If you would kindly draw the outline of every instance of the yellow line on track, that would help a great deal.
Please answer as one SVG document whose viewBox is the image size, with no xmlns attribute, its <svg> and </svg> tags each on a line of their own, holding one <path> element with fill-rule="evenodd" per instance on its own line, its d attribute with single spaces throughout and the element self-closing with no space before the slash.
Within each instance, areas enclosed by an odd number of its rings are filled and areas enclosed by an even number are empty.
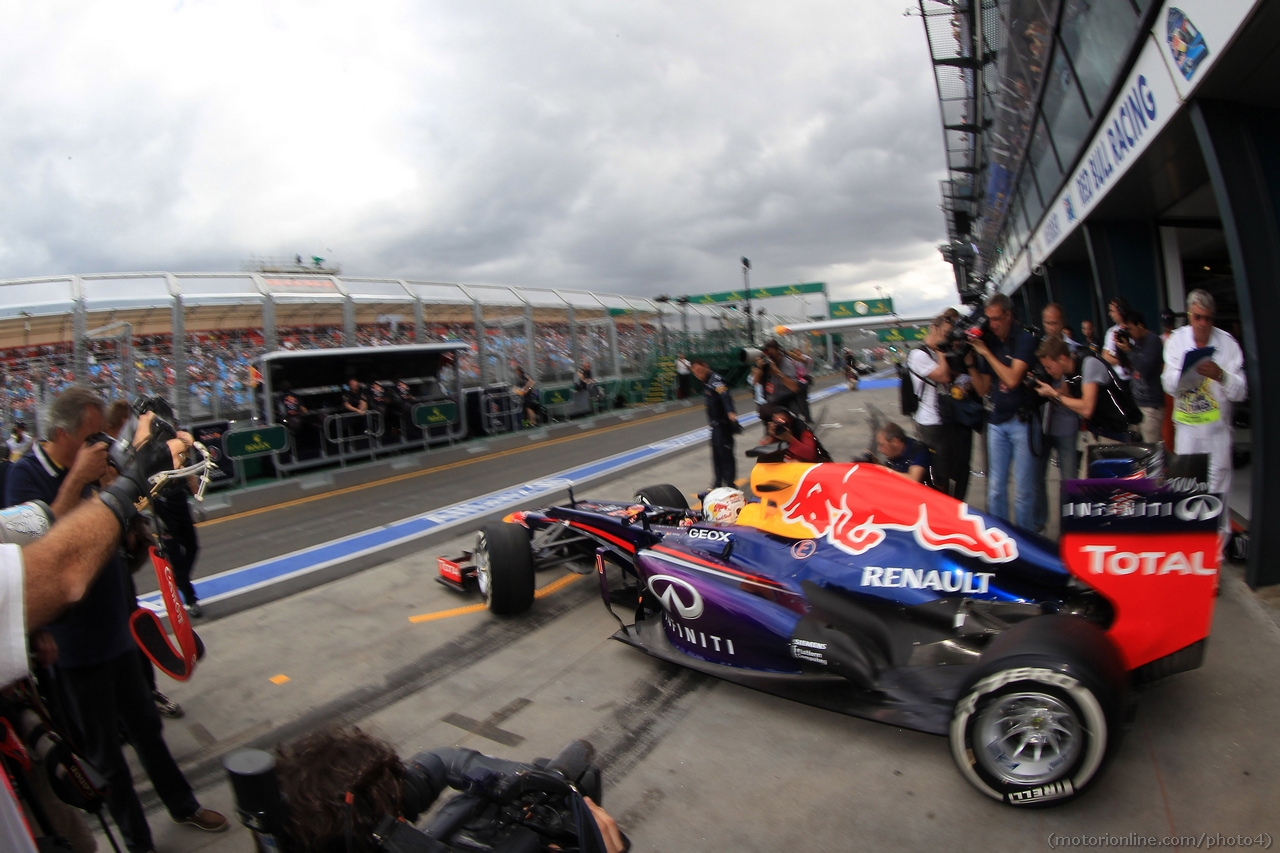
<svg viewBox="0 0 1280 853">
<path fill-rule="evenodd" d="M 486 609 L 486 605 L 482 603 L 473 605 L 466 606 L 435 612 L 421 614 L 409 617 L 409 621 L 414 624 L 432 621 L 484 611 Z"/>
<path fill-rule="evenodd" d="M 417 624 L 480 612 L 486 610 L 486 605 L 481 603 L 439 611 L 420 614 L 408 617 L 411 623 Z M 584 574 L 570 573 L 536 590 L 534 595 L 535 599 L 540 599 L 553 594 L 584 577 Z"/>
<path fill-rule="evenodd" d="M 550 595 L 571 584 L 585 576 L 575 573 L 570 573 L 540 588 L 535 591 L 535 599 L 540 599 Z"/>
<path fill-rule="evenodd" d="M 337 497 L 371 488 L 457 468 L 481 462 L 536 450 L 575 440 L 587 435 L 598 435 L 667 418 L 688 412 L 689 409 L 682 408 L 677 410 L 590 431 L 575 435 L 537 442 L 526 447 L 514 448 L 387 478 L 368 483 L 355 485 L 273 505 L 200 522 L 195 527 L 204 527 L 329 498 Z"/>
</svg>

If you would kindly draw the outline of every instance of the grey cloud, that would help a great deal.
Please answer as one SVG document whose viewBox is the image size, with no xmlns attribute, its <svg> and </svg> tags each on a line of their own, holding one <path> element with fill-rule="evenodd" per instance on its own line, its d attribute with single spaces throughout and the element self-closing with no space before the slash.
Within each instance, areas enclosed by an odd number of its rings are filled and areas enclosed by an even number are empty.
<svg viewBox="0 0 1280 853">
<path fill-rule="evenodd" d="M 411 168 L 415 183 L 382 209 L 326 198 L 323 173 L 311 194 L 283 196 L 302 209 L 281 211 L 276 223 L 244 236 L 236 220 L 274 198 L 269 176 L 216 172 L 228 166 L 194 157 L 206 133 L 219 133 L 234 147 L 235 135 L 200 103 L 149 94 L 145 77 L 101 108 L 85 105 L 91 126 L 74 133 L 57 121 L 38 134 L 13 129 L 15 114 L 0 100 L 6 143 L 0 174 L 16 191 L 0 204 L 0 276 L 142 268 L 236 268 L 251 253 L 329 252 L 349 273 L 599 289 L 644 294 L 725 289 L 740 284 L 739 255 L 752 257 L 756 284 L 791 282 L 821 271 L 843 270 L 842 289 L 915 270 L 945 284 L 949 272 L 926 246 L 942 238 L 937 182 L 942 176 L 941 134 L 923 34 L 897 11 L 835 3 L 787 8 L 711 2 L 645 6 L 569 3 L 401 7 L 399 43 L 386 47 L 406 96 L 388 120 L 385 147 L 367 156 L 399 158 Z M 55 160 L 63 151 L 89 165 L 65 174 Z M 348 61 L 330 44 L 316 45 L 316 61 Z M 276 12 L 271 24 L 289 39 L 289 17 Z M 350 62 L 377 62 L 361 53 Z"/>
</svg>

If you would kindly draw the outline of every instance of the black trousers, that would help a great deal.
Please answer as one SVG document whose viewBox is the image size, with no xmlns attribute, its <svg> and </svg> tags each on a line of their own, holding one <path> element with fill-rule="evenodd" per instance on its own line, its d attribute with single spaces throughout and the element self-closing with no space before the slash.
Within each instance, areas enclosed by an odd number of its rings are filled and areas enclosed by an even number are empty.
<svg viewBox="0 0 1280 853">
<path fill-rule="evenodd" d="M 187 606 L 197 603 L 197 596 L 191 578 L 199 548 L 199 544 L 188 501 L 183 497 L 168 500 L 160 510 L 165 529 L 164 543 L 177 585 Z"/>
<path fill-rule="evenodd" d="M 930 425 L 917 425 L 921 439 L 934 450 L 934 469 L 932 473 L 935 488 L 954 498 L 965 501 L 969 482 L 973 430 L 958 424 Z"/>
<path fill-rule="evenodd" d="M 162 735 L 162 724 L 143 673 L 140 655 L 133 648 L 119 657 L 93 666 L 62 668 L 62 680 L 73 708 L 71 713 L 82 734 L 82 744 L 91 763 L 104 775 L 109 786 L 107 806 L 131 853 L 144 853 L 154 847 L 144 812 L 132 783 L 131 774 L 120 744 L 121 726 L 155 789 L 171 815 L 179 819 L 191 816 L 200 808 L 188 782 L 172 757 Z"/>
<path fill-rule="evenodd" d="M 734 450 L 734 432 L 731 421 L 717 421 L 710 424 L 711 432 L 710 440 L 713 466 L 714 483 L 712 487 L 736 487 L 736 462 Z"/>
</svg>

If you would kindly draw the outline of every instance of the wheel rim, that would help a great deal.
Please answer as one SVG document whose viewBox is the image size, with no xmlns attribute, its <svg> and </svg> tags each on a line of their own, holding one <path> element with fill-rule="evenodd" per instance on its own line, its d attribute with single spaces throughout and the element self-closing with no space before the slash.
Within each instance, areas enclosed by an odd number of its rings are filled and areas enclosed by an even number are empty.
<svg viewBox="0 0 1280 853">
<path fill-rule="evenodd" d="M 490 557 L 485 537 L 482 533 L 478 538 L 474 556 L 477 573 L 477 581 L 481 594 L 486 601 L 490 599 L 491 581 L 491 568 Z"/>
<path fill-rule="evenodd" d="M 1016 692 L 999 697 L 982 710 L 974 724 L 976 758 L 988 772 L 1006 782 L 1019 785 L 1040 785 L 1055 781 L 1065 775 L 1075 763 L 1082 750 L 1083 733 L 1078 715 L 1068 703 L 1054 695 L 1038 692 Z"/>
</svg>

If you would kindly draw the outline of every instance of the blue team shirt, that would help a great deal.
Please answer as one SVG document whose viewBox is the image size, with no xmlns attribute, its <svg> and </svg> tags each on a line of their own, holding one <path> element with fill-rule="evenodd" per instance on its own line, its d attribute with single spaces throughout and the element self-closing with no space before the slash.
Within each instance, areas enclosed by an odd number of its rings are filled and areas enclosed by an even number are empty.
<svg viewBox="0 0 1280 853">
<path fill-rule="evenodd" d="M 985 358 L 979 358 L 979 371 L 993 378 L 989 394 L 993 407 L 989 422 L 996 424 L 1004 423 L 1015 417 L 1020 408 L 1037 406 L 1039 398 L 1035 393 L 1025 389 L 1021 383 L 1010 389 L 1002 389 L 999 378 Z M 1006 366 L 1011 366 L 1013 359 L 1024 361 L 1030 369 L 1037 363 L 1035 352 L 1037 345 L 1036 339 L 1014 320 L 1014 326 L 1005 340 L 994 339 L 994 344 L 988 344 L 993 357 L 997 358 Z"/>
<path fill-rule="evenodd" d="M 712 372 L 704 384 L 704 399 L 709 423 L 723 423 L 729 420 L 728 413 L 736 413 L 732 397 L 727 384 L 719 374 Z"/>
<path fill-rule="evenodd" d="M 907 474 L 912 466 L 922 466 L 927 473 L 930 469 L 931 461 L 929 448 L 915 439 L 907 437 L 904 443 L 903 453 L 895 459 L 886 459 L 887 467 L 900 473 Z"/>
<path fill-rule="evenodd" d="M 128 619 L 136 605 L 130 590 L 124 566 L 118 556 L 112 556 L 87 591 L 84 598 L 47 627 L 59 647 L 58 664 L 65 667 L 89 666 L 112 660 L 136 647 L 128 627 Z M 52 505 L 68 472 L 51 461 L 37 443 L 32 451 L 11 466 L 5 487 L 5 505 L 9 506 L 39 499 Z"/>
</svg>

